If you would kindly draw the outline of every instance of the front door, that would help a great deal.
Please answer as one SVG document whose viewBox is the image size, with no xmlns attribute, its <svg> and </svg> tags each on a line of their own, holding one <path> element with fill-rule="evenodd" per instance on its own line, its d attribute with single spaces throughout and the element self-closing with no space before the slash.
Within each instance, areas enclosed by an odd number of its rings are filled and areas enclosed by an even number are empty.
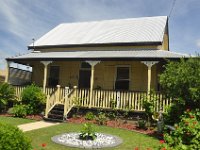
<svg viewBox="0 0 200 150">
<path fill-rule="evenodd" d="M 79 88 L 90 88 L 90 81 L 91 71 L 89 70 L 80 70 L 79 73 Z"/>
<path fill-rule="evenodd" d="M 54 87 L 58 85 L 59 83 L 59 74 L 60 70 L 59 66 L 50 66 L 50 71 L 48 83 L 49 86 L 53 86 Z"/>
</svg>

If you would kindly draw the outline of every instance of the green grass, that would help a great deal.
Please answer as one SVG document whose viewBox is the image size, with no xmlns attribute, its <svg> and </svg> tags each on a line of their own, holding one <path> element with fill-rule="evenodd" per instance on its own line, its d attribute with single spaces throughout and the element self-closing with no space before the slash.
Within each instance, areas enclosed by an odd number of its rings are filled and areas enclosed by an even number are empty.
<svg viewBox="0 0 200 150">
<path fill-rule="evenodd" d="M 15 126 L 26 123 L 33 122 L 34 122 L 34 120 L 26 119 L 21 118 L 9 117 L 0 116 L 0 121 L 1 123 L 5 123 L 10 124 Z"/>
<path fill-rule="evenodd" d="M 156 149 L 159 145 L 159 141 L 156 139 L 152 137 L 134 132 L 122 129 L 113 128 L 104 126 L 100 126 L 94 125 L 95 131 L 97 132 L 101 132 L 110 134 L 118 136 L 123 139 L 123 143 L 117 147 L 113 148 L 106 148 L 101 150 L 134 150 L 135 147 L 139 147 L 140 150 L 146 150 L 147 148 Z M 46 150 L 57 150 L 55 149 L 64 150 L 79 150 L 76 148 L 72 148 L 57 144 L 51 141 L 51 137 L 55 136 L 56 135 L 68 132 L 78 132 L 82 130 L 82 126 L 81 124 L 63 123 L 62 124 L 46 128 L 42 128 L 37 130 L 30 131 L 25 133 L 32 141 L 33 148 L 36 149 L 41 149 L 41 145 L 42 143 L 46 143 L 47 145 L 45 149 Z M 0 116 L 0 122 L 11 124 L 17 126 L 17 125 L 32 122 L 34 122 L 34 120 L 25 119 L 21 118 L 7 117 Z"/>
<path fill-rule="evenodd" d="M 100 132 L 106 133 L 118 136 L 123 139 L 123 143 L 117 147 L 113 148 L 106 148 L 103 150 L 128 150 L 132 150 L 136 147 L 139 147 L 140 150 L 145 150 L 148 148 L 155 149 L 159 146 L 159 141 L 156 139 L 152 137 L 134 132 L 122 129 L 110 128 L 110 127 L 94 125 L 95 131 Z M 56 135 L 68 132 L 77 132 L 81 130 L 82 129 L 82 125 L 78 124 L 66 123 L 62 123 L 62 124 L 46 128 L 36 130 L 27 132 L 25 134 L 32 139 L 32 144 L 35 149 L 40 149 L 42 143 L 46 143 L 47 145 L 45 149 L 46 150 L 57 150 L 55 149 L 64 150 L 77 150 L 77 148 L 73 148 L 60 145 L 55 143 L 51 141 L 51 137 L 55 136 Z"/>
</svg>

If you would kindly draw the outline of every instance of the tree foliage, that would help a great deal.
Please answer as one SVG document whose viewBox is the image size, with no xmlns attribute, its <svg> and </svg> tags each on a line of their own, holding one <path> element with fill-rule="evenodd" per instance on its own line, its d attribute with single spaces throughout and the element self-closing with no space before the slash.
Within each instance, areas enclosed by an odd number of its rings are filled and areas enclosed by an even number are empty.
<svg viewBox="0 0 200 150">
<path fill-rule="evenodd" d="M 172 97 L 174 102 L 173 107 L 175 108 L 170 108 L 170 112 L 169 113 L 171 112 L 177 120 L 178 121 L 179 116 L 183 114 L 183 111 L 189 108 L 191 109 L 200 108 L 200 57 L 195 57 L 197 58 L 191 58 L 187 60 L 185 59 L 181 59 L 180 61 L 174 62 L 169 62 L 169 63 L 165 65 L 165 71 L 160 76 L 160 83 L 162 87 L 164 92 L 170 97 Z M 176 114 L 173 113 L 176 112 Z M 176 111 L 178 110 L 179 112 Z"/>
<path fill-rule="evenodd" d="M 12 126 L 12 125 L 0 123 L 0 149 L 3 150 L 31 150 L 32 148 L 30 140 L 25 136 L 23 132 L 16 127 Z"/>
<path fill-rule="evenodd" d="M 46 100 L 46 96 L 45 95 L 40 88 L 33 84 L 31 85 L 26 87 L 23 92 L 22 95 L 22 104 L 28 105 L 29 109 L 28 115 L 29 114 L 36 114 L 41 112 L 43 108 L 43 106 Z"/>
<path fill-rule="evenodd" d="M 2 109 L 5 109 L 9 102 L 11 102 L 15 100 L 15 96 L 13 87 L 7 83 L 4 83 L 0 84 L 0 113 Z"/>
<path fill-rule="evenodd" d="M 190 111 L 188 108 L 188 110 L 184 112 L 184 113 L 181 117 L 181 121 L 177 124 L 175 126 L 176 130 L 173 131 L 169 133 L 164 134 L 164 137 L 166 144 L 162 145 L 162 147 L 164 147 L 168 149 L 181 150 L 199 150 L 200 146 L 200 114 L 199 109 L 194 110 Z"/>
</svg>

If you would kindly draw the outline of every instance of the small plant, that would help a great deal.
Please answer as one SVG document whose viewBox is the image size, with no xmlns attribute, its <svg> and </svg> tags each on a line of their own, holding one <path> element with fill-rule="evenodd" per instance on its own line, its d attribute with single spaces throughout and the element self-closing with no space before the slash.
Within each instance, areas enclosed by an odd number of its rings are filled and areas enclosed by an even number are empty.
<svg viewBox="0 0 200 150">
<path fill-rule="evenodd" d="M 29 105 L 29 112 L 27 113 L 31 114 L 35 114 L 39 113 L 43 110 L 45 102 L 46 102 L 46 97 L 45 95 L 40 88 L 33 84 L 31 85 L 26 87 L 22 93 L 22 104 Z"/>
<path fill-rule="evenodd" d="M 138 122 L 138 128 L 142 129 L 146 129 L 146 121 L 144 120 L 138 120 L 137 124 Z"/>
<path fill-rule="evenodd" d="M 145 110 L 145 114 L 147 119 L 147 124 L 148 128 L 150 128 L 152 120 L 152 117 L 155 111 L 155 108 L 158 98 L 156 95 L 157 94 L 151 94 L 155 92 L 152 92 L 150 93 L 146 96 L 143 97 L 143 105 L 142 105 Z"/>
<path fill-rule="evenodd" d="M 86 121 L 87 120 L 91 120 L 95 119 L 95 115 L 91 112 L 87 112 L 85 116 Z"/>
<path fill-rule="evenodd" d="M 26 116 L 27 114 L 28 106 L 26 105 L 19 104 L 21 105 L 15 105 L 12 110 L 12 114 L 13 113 L 15 117 L 19 117 L 22 118 Z"/>
<path fill-rule="evenodd" d="M 110 105 L 112 109 L 116 108 L 117 102 L 116 100 L 111 98 L 110 103 Z"/>
<path fill-rule="evenodd" d="M 184 112 L 184 113 L 181 117 L 181 121 L 177 124 L 175 126 L 176 130 L 175 130 L 170 133 L 168 133 L 164 134 L 164 138 L 165 142 L 166 143 L 161 146 L 170 149 L 176 149 L 185 150 L 183 149 L 190 150 L 195 150 L 199 149 L 200 145 L 200 113 L 199 109 L 197 109 L 192 111 L 188 110 Z"/>
<path fill-rule="evenodd" d="M 79 112 L 81 105 L 82 99 L 78 97 L 73 97 L 73 104 L 75 104 L 76 108 L 76 113 L 78 116 Z"/>
<path fill-rule="evenodd" d="M 16 127 L 12 126 L 12 125 L 0 123 L 0 150 L 32 150 L 32 148 L 30 140 L 25 136 L 23 132 Z"/>
<path fill-rule="evenodd" d="M 73 114 L 72 117 L 73 118 L 77 118 L 78 117 L 77 114 Z"/>
<path fill-rule="evenodd" d="M 4 109 L 6 109 L 7 106 L 9 102 L 13 102 L 14 101 L 16 97 L 15 96 L 13 87 L 11 86 L 7 83 L 4 83 L 0 84 L 0 111 Z"/>
<path fill-rule="evenodd" d="M 109 119 L 113 119 L 112 120 L 116 118 L 116 114 L 113 112 L 109 112 L 108 115 Z"/>
<path fill-rule="evenodd" d="M 97 121 L 99 125 L 104 125 L 107 119 L 106 114 L 102 112 L 99 112 L 97 119 L 96 117 L 96 121 Z"/>
<path fill-rule="evenodd" d="M 83 140 L 93 140 L 97 137 L 93 128 L 92 124 L 90 123 L 85 123 L 83 126 L 83 130 L 82 130 L 80 135 L 79 136 L 80 139 Z"/>
<path fill-rule="evenodd" d="M 129 116 L 130 110 L 131 112 L 132 107 L 130 108 L 128 104 L 128 102 L 125 107 L 125 109 L 123 115 L 124 118 L 128 118 Z"/>
</svg>

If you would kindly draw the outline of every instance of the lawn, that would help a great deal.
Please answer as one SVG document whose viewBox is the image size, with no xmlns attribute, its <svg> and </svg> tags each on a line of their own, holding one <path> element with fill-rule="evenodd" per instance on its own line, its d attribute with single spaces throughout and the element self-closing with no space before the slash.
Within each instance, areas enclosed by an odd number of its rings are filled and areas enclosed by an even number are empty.
<svg viewBox="0 0 200 150">
<path fill-rule="evenodd" d="M 98 132 L 108 133 L 109 134 L 116 135 L 123 139 L 123 143 L 119 146 L 114 148 L 107 148 L 103 150 L 107 150 L 111 149 L 120 150 L 134 150 L 134 148 L 139 147 L 140 150 L 145 150 L 148 148 L 155 149 L 159 146 L 159 141 L 156 139 L 152 137 L 134 132 L 122 129 L 110 128 L 110 127 L 94 125 L 95 130 Z M 64 150 L 75 150 L 78 148 L 72 148 L 64 146 L 54 143 L 51 141 L 51 137 L 60 134 L 68 132 L 77 132 L 81 130 L 82 129 L 82 125 L 81 124 L 67 123 L 62 123 L 62 124 L 46 128 L 36 130 L 27 132 L 25 133 L 27 136 L 31 138 L 34 149 L 40 149 L 43 143 L 47 144 L 46 149 L 47 150 L 57 150 L 55 149 Z"/>
<path fill-rule="evenodd" d="M 34 120 L 26 119 L 21 118 L 9 117 L 0 116 L 0 122 L 10 124 L 15 126 L 26 123 L 33 122 L 34 122 Z"/>
<path fill-rule="evenodd" d="M 62 124 L 46 128 L 44 128 L 27 132 L 24 133 L 32 140 L 32 144 L 34 149 L 41 149 L 41 145 L 44 143 L 48 145 L 45 148 L 45 150 L 57 150 L 55 149 L 64 150 L 78 150 L 77 148 L 73 148 L 64 146 L 54 143 L 51 141 L 51 137 L 60 134 L 68 132 L 78 132 L 82 130 L 82 126 L 81 124 L 67 123 L 62 123 Z M 106 133 L 118 136 L 122 138 L 123 142 L 120 146 L 113 148 L 106 148 L 101 150 L 112 150 L 110 149 L 119 150 L 134 150 L 134 148 L 139 147 L 140 150 L 145 150 L 148 148 L 155 149 L 159 146 L 159 142 L 156 138 L 141 134 L 131 131 L 103 126 L 94 125 L 95 131 L 100 132 Z M 20 118 L 8 117 L 0 116 L 0 122 L 2 122 L 10 124 L 17 126 L 17 125 L 27 123 L 35 121 L 33 120 Z"/>
</svg>

